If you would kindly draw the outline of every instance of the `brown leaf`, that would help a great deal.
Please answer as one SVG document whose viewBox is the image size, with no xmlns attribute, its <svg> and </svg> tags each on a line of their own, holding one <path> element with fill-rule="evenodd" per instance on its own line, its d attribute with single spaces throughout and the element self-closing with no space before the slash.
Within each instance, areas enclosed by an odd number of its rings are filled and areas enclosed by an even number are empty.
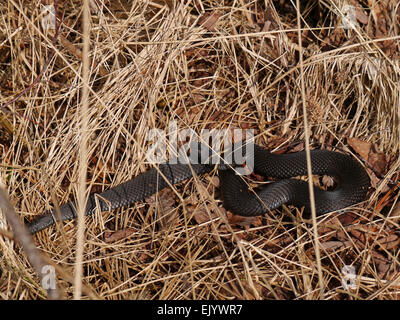
<svg viewBox="0 0 400 320">
<path fill-rule="evenodd" d="M 218 188 L 220 185 L 220 180 L 218 176 L 212 176 L 209 180 L 211 185 L 214 187 Z"/>
<path fill-rule="evenodd" d="M 176 220 L 177 213 L 175 209 L 175 202 L 176 196 L 174 192 L 171 188 L 167 188 L 162 190 L 156 194 L 146 198 L 146 202 L 152 206 L 161 209 L 157 212 L 159 212 L 159 219 L 158 223 L 160 224 L 161 228 L 168 228 L 172 222 Z"/>
<path fill-rule="evenodd" d="M 289 151 L 293 152 L 298 152 L 303 151 L 305 147 L 303 142 L 301 142 L 298 144 Z"/>
<path fill-rule="evenodd" d="M 195 93 L 193 94 L 192 95 L 193 100 L 196 105 L 201 104 L 201 103 L 206 101 L 206 97 L 202 94 Z M 197 115 L 199 113 L 192 113 L 193 117 Z M 191 122 L 192 124 L 192 121 Z"/>
<path fill-rule="evenodd" d="M 331 250 L 333 251 L 344 246 L 345 243 L 341 241 L 327 241 L 322 243 L 321 244 L 321 248 L 324 250 Z"/>
<path fill-rule="evenodd" d="M 400 202 L 396 203 L 396 204 L 390 213 L 390 215 L 388 215 L 392 218 L 395 217 L 399 217 L 400 215 Z"/>
<path fill-rule="evenodd" d="M 329 188 L 329 187 L 333 187 L 334 185 L 334 179 L 333 181 L 332 177 L 324 175 L 322 178 L 322 185 Z"/>
<path fill-rule="evenodd" d="M 382 152 L 378 152 L 376 147 L 374 144 L 362 140 L 357 138 L 348 138 L 347 141 L 349 145 L 353 148 L 355 152 L 359 154 L 363 160 L 367 162 L 373 170 L 376 175 L 380 176 L 386 174 L 388 163 L 385 154 Z"/>
<path fill-rule="evenodd" d="M 216 215 L 213 210 L 207 210 L 207 208 L 203 205 L 199 205 L 195 206 L 191 205 L 188 205 L 188 211 L 192 211 L 193 212 L 193 216 L 197 223 L 200 224 L 207 222 L 217 217 L 217 213 Z"/>
<path fill-rule="evenodd" d="M 387 236 L 378 240 L 377 242 L 379 243 L 381 247 L 387 250 L 389 250 L 398 247 L 398 245 L 400 241 L 399 237 L 395 234 L 391 234 Z"/>
<path fill-rule="evenodd" d="M 232 214 L 233 213 L 228 212 L 228 220 L 231 225 L 238 225 L 244 227 L 252 225 L 259 226 L 262 224 L 261 219 L 259 216 L 251 216 L 249 217 Z"/>
<path fill-rule="evenodd" d="M 213 12 L 211 13 L 206 13 L 200 18 L 199 23 L 202 26 L 209 31 L 215 31 L 215 29 L 214 27 L 216 23 L 221 16 L 222 14 L 218 12 Z"/>
<path fill-rule="evenodd" d="M 368 16 L 363 9 L 358 7 L 356 10 L 356 18 L 359 22 L 363 24 L 367 24 L 368 22 Z"/>
<path fill-rule="evenodd" d="M 337 214 L 333 214 L 332 216 L 323 223 L 318 225 L 318 234 L 322 236 L 327 236 L 323 238 L 326 241 L 333 236 L 336 238 L 337 234 L 337 230 L 341 230 L 342 226 L 341 222 L 339 221 L 338 216 Z M 335 234 L 331 231 L 336 231 Z"/>
<path fill-rule="evenodd" d="M 392 264 L 393 263 L 387 262 L 383 262 L 383 261 L 378 263 L 378 275 L 380 278 L 384 278 L 389 269 Z"/>
<path fill-rule="evenodd" d="M 270 30 L 271 22 L 272 21 L 265 21 L 264 26 L 263 24 L 262 32 L 268 32 Z"/>
<path fill-rule="evenodd" d="M 167 188 L 145 199 L 147 203 L 153 206 L 161 205 L 160 206 L 161 208 L 166 211 L 171 209 L 174 207 L 175 203 L 175 193 L 169 188 Z"/>
<path fill-rule="evenodd" d="M 335 27 L 335 28 L 331 34 L 324 39 L 324 43 L 322 44 L 322 48 L 324 48 L 327 46 L 331 45 L 337 47 L 335 46 L 340 46 L 344 41 L 346 39 L 345 34 L 344 28 L 340 27 Z"/>
<path fill-rule="evenodd" d="M 355 244 L 360 248 L 364 248 L 366 244 L 366 240 L 365 233 L 362 231 L 358 230 L 355 228 L 353 229 L 351 229 L 349 233 L 350 233 Z"/>
<path fill-rule="evenodd" d="M 374 188 L 376 188 L 379 184 L 381 180 L 381 179 L 378 178 L 375 174 L 371 174 L 370 176 L 371 180 L 371 186 Z M 384 191 L 381 192 L 386 192 L 388 189 L 387 188 L 387 186 Z"/>
<path fill-rule="evenodd" d="M 377 266 L 379 279 L 380 278 L 385 278 L 385 276 L 389 269 L 392 263 L 392 262 L 387 259 L 381 254 L 374 250 L 371 253 L 371 254 L 374 258 L 374 260 Z"/>
<path fill-rule="evenodd" d="M 355 152 L 359 154 L 363 160 L 368 161 L 368 157 L 371 149 L 372 148 L 372 144 L 369 142 L 364 141 L 358 138 L 347 138 L 347 143 L 353 148 Z"/>
<path fill-rule="evenodd" d="M 124 229 L 118 230 L 114 232 L 110 231 L 106 231 L 104 234 L 104 239 L 106 243 L 112 243 L 125 238 L 129 236 L 135 232 L 136 230 L 133 228 L 128 228 Z"/>
<path fill-rule="evenodd" d="M 386 167 L 387 169 L 387 164 L 386 157 L 384 153 L 372 152 L 369 154 L 368 161 L 368 162 L 374 170 L 375 173 L 379 176 L 383 175 L 387 172 Z"/>
</svg>

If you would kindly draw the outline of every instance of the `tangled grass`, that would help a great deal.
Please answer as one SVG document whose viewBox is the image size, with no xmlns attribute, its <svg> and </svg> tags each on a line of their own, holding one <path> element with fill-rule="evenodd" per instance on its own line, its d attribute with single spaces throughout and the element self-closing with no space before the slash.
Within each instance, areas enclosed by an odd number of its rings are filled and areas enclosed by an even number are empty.
<svg viewBox="0 0 400 320">
<path fill-rule="evenodd" d="M 87 165 L 87 192 L 97 192 L 126 181 L 149 168 L 145 155 L 152 142 L 145 138 L 150 127 L 165 130 L 175 120 L 179 129 L 255 129 L 257 143 L 271 150 L 287 152 L 304 149 L 304 118 L 302 103 L 306 105 L 311 147 L 343 150 L 359 157 L 373 178 L 368 200 L 344 213 L 333 213 L 318 219 L 319 247 L 315 247 L 312 224 L 294 208 L 286 208 L 252 219 L 234 217 L 223 209 L 213 175 L 196 177 L 133 207 L 87 217 L 83 253 L 83 294 L 85 298 L 118 299 L 398 299 L 399 284 L 398 241 L 398 195 L 400 136 L 399 8 L 395 1 L 382 1 L 370 8 L 366 1 L 352 1 L 355 28 L 346 28 L 346 0 L 303 1 L 299 11 L 294 1 L 123 1 L 91 0 L 88 132 Z M 62 23 L 57 40 L 53 45 L 54 29 L 43 29 L 44 6 L 53 3 L 44 1 L 38 6 L 31 1 L 11 0 L 0 4 L 0 23 L 1 101 L 7 102 L 33 83 L 48 62 L 42 78 L 18 99 L 0 109 L 0 179 L 20 217 L 29 220 L 53 206 L 76 199 L 79 185 L 82 90 L 84 83 L 82 75 L 82 1 L 58 1 L 57 14 Z M 46 293 L 23 252 L 5 230 L 8 224 L 0 214 L 0 298 L 5 299 L 45 299 Z M 72 298 L 77 239 L 74 221 L 64 227 L 48 229 L 35 236 L 35 243 L 57 268 L 57 281 L 65 297 Z M 369 145 L 373 155 L 385 154 L 384 170 L 377 172 L 374 164 L 361 157 L 349 142 L 356 138 Z M 354 267 L 356 288 L 343 288 L 343 268 L 346 264 Z M 298 40 L 297 14 L 301 15 L 301 47 Z M 304 82 L 304 97 L 301 92 L 301 76 Z M 303 69 L 299 64 L 300 55 L 303 59 Z"/>
</svg>

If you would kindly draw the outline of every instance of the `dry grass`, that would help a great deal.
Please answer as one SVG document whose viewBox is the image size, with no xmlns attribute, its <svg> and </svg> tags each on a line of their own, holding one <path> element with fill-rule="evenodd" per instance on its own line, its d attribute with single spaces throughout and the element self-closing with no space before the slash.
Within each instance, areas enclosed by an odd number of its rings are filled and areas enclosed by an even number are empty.
<svg viewBox="0 0 400 320">
<path fill-rule="evenodd" d="M 145 139 L 148 128 L 167 129 L 172 120 L 177 120 L 179 128 L 190 128 L 198 132 L 205 128 L 251 128 L 256 130 L 256 142 L 272 150 L 290 151 L 303 148 L 304 126 L 301 100 L 299 54 L 303 54 L 305 91 L 312 148 L 335 148 L 349 152 L 347 139 L 356 137 L 372 144 L 386 155 L 388 169 L 374 179 L 368 201 L 350 210 L 351 214 L 331 214 L 318 219 L 322 278 L 319 277 L 311 223 L 299 216 L 294 208 L 285 208 L 262 217 L 236 222 L 223 208 L 211 174 L 174 186 L 174 192 L 165 191 L 147 203 L 86 218 L 87 227 L 83 256 L 83 296 L 114 299 L 319 299 L 320 281 L 324 299 L 397 299 L 399 290 L 398 237 L 398 192 L 394 186 L 398 182 L 400 125 L 399 10 L 395 1 L 383 1 L 375 7 L 358 11 L 357 30 L 341 29 L 339 16 L 345 1 L 301 1 L 303 48 L 298 47 L 295 1 L 225 2 L 208 0 L 184 1 L 171 8 L 162 2 L 91 0 L 90 86 L 89 98 L 88 191 L 97 192 L 127 180 L 149 168 L 144 156 L 151 142 Z M 57 203 L 64 203 L 77 197 L 81 137 L 79 112 L 82 98 L 82 10 L 81 1 L 59 1 L 59 16 L 64 11 L 64 22 L 55 46 L 55 55 L 40 82 L 15 102 L 0 110 L 0 178 L 21 218 L 31 219 Z M 2 65 L 0 84 L 2 102 L 8 101 L 35 80 L 50 54 L 54 32 L 43 30 L 41 8 L 30 1 L 12 0 L 0 6 L 0 61 Z M 26 299 L 45 298 L 45 293 L 21 249 L 4 234 L 0 239 L 0 299 Z M 36 245 L 59 266 L 58 281 L 66 297 L 72 297 L 74 290 L 72 275 L 76 258 L 76 225 L 72 221 L 62 230 L 51 228 L 35 236 Z M 348 291 L 341 286 L 343 265 L 355 266 L 357 289 Z M 126 236 L 112 243 L 107 242 L 109 233 L 126 229 Z M 389 194 L 386 208 L 378 205 L 382 197 Z M 0 214 L 0 227 L 7 228 L 4 218 Z M 203 21 L 205 13 L 212 15 L 208 23 Z M 367 1 L 352 1 L 364 6 Z"/>
</svg>

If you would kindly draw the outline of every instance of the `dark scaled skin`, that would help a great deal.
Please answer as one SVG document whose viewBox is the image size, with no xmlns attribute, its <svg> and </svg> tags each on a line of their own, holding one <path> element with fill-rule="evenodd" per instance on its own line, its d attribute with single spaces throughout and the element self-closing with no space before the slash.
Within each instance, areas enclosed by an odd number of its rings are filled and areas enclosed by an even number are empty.
<svg viewBox="0 0 400 320">
<path fill-rule="evenodd" d="M 290 204 L 303 208 L 306 213 L 310 213 L 310 206 L 308 184 L 304 181 L 291 178 L 307 174 L 306 156 L 304 151 L 290 154 L 277 155 L 269 152 L 260 146 L 254 145 L 254 173 L 279 180 L 250 192 L 247 185 L 242 176 L 236 175 L 234 171 L 227 166 L 219 165 L 220 186 L 222 193 L 224 207 L 235 214 L 245 216 L 255 216 L 264 214 L 285 204 Z M 347 155 L 327 150 L 312 150 L 311 155 L 312 172 L 316 175 L 329 175 L 336 179 L 337 185 L 335 189 L 328 192 L 314 186 L 316 211 L 318 215 L 342 209 L 360 202 L 364 200 L 371 181 L 366 172 L 359 162 Z M 85 212 L 86 216 L 93 214 L 97 209 L 101 212 L 131 205 L 167 187 L 189 179 L 194 173 L 199 175 L 211 172 L 215 167 L 211 165 L 197 164 L 190 165 L 182 164 L 161 164 L 157 168 L 153 168 L 122 184 L 101 193 L 90 195 Z M 58 217 L 57 212 L 53 210 L 36 218 L 27 225 L 29 231 L 33 234 L 54 224 Z M 68 220 L 76 217 L 75 205 L 71 202 L 60 206 L 61 220 Z M 97 202 L 100 208 L 95 207 Z"/>
</svg>

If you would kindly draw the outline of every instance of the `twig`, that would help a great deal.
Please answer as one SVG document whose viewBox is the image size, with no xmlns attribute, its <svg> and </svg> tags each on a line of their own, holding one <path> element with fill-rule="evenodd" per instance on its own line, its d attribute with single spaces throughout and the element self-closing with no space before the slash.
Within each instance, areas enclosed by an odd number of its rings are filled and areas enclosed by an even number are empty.
<svg viewBox="0 0 400 320">
<path fill-rule="evenodd" d="M 320 254 L 320 246 L 318 237 L 318 233 L 316 217 L 316 212 L 314 190 L 312 175 L 311 161 L 309 136 L 310 136 L 306 104 L 305 86 L 304 79 L 304 65 L 302 49 L 302 41 L 301 22 L 300 1 L 298 0 L 296 1 L 297 11 L 298 42 L 300 50 L 299 51 L 300 62 L 299 60 L 300 70 L 301 93 L 302 101 L 302 106 L 304 125 L 304 135 L 307 166 L 308 182 L 310 203 L 313 226 L 314 243 L 316 258 L 318 275 L 319 285 L 319 298 L 322 299 L 323 297 L 323 285 L 322 268 Z"/>
<path fill-rule="evenodd" d="M 84 220 L 87 197 L 86 196 L 87 153 L 88 131 L 88 114 L 89 92 L 89 67 L 90 63 L 89 56 L 90 32 L 90 18 L 89 1 L 85 0 L 83 3 L 83 49 L 82 72 L 83 85 L 82 90 L 82 100 L 80 112 L 80 131 L 81 135 L 80 144 L 80 159 L 79 180 L 77 200 L 78 204 L 78 220 L 77 243 L 75 271 L 74 288 L 74 299 L 81 299 L 83 267 L 84 234 Z"/>
<path fill-rule="evenodd" d="M 5 216 L 12 229 L 14 233 L 14 239 L 21 245 L 25 252 L 28 260 L 36 272 L 39 276 L 42 282 L 47 281 L 45 277 L 46 274 L 43 271 L 45 267 L 49 266 L 45 261 L 41 254 L 34 244 L 33 239 L 24 224 L 21 223 L 13 207 L 8 199 L 6 192 L 0 186 L 0 208 Z M 54 286 L 47 288 L 48 297 L 51 299 L 60 299 L 61 295 L 55 283 L 55 279 L 53 279 Z"/>
</svg>

